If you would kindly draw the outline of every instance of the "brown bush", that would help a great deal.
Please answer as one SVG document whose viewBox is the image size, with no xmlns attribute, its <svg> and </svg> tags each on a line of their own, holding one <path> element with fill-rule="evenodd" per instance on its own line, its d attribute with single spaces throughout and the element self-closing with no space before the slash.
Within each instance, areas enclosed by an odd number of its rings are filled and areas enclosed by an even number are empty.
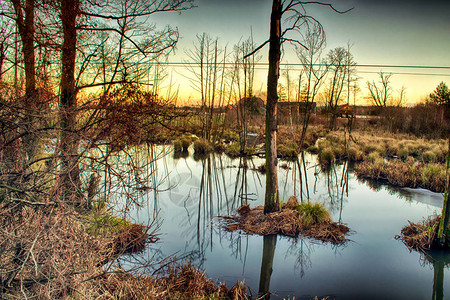
<svg viewBox="0 0 450 300">
<path fill-rule="evenodd" d="M 395 133 L 406 133 L 421 137 L 438 138 L 443 138 L 447 137 L 450 130 L 450 123 L 445 114 L 445 107 L 428 104 L 420 104 L 413 107 L 387 107 L 380 109 L 379 116 L 379 126 L 383 127 L 386 130 Z"/>
</svg>

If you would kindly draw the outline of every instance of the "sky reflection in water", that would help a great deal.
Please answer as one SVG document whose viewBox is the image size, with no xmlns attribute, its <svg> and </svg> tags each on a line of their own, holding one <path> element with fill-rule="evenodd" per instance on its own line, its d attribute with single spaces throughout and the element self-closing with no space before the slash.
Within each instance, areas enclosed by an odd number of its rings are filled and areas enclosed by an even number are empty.
<svg viewBox="0 0 450 300">
<path fill-rule="evenodd" d="M 329 210 L 333 220 L 345 223 L 354 231 L 350 237 L 351 241 L 344 246 L 325 245 L 309 239 L 278 237 L 269 241 L 260 236 L 250 236 L 226 232 L 221 228 L 218 216 L 233 214 L 242 203 L 249 203 L 252 207 L 263 204 L 265 176 L 253 170 L 264 163 L 263 159 L 231 159 L 225 155 L 213 155 L 199 158 L 192 155 L 174 158 L 172 153 L 150 164 L 145 171 L 152 175 L 147 177 L 149 187 L 157 185 L 159 192 L 141 190 L 136 198 L 144 204 L 130 213 L 139 222 L 149 225 L 155 218 L 159 225 L 160 243 L 150 244 L 142 256 L 150 259 L 161 259 L 170 255 L 181 257 L 187 255 L 214 280 L 224 281 L 230 286 L 242 278 L 257 294 L 260 282 L 271 271 L 261 267 L 264 247 L 266 261 L 273 254 L 273 271 L 270 278 L 271 299 L 278 299 L 294 295 L 298 299 L 329 295 L 341 299 L 444 299 L 445 291 L 450 292 L 450 280 L 444 281 L 450 276 L 449 267 L 450 255 L 440 253 L 427 257 L 410 251 L 402 243 L 394 238 L 408 221 L 416 222 L 434 213 L 440 213 L 443 195 L 421 190 L 397 189 L 357 180 L 350 170 L 347 183 L 344 176 L 347 165 L 336 166 L 325 172 L 317 166 L 315 157 L 305 153 L 305 160 L 290 162 L 279 161 L 279 182 L 280 198 L 285 201 L 293 194 L 299 199 L 322 202 Z M 143 162 L 150 162 L 148 155 L 155 155 L 164 148 L 157 146 L 135 154 Z"/>
</svg>

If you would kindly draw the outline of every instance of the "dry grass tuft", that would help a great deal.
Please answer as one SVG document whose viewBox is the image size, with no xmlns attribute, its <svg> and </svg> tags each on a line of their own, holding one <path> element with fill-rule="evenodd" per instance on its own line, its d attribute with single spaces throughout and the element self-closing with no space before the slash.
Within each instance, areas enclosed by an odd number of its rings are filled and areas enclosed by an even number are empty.
<svg viewBox="0 0 450 300">
<path fill-rule="evenodd" d="M 259 206 L 246 213 L 235 216 L 223 217 L 225 221 L 224 227 L 229 231 L 241 230 L 247 234 L 271 235 L 278 234 L 294 237 L 301 235 L 337 245 L 345 243 L 347 240 L 346 235 L 350 229 L 345 225 L 333 222 L 328 218 L 319 223 L 307 224 L 302 220 L 301 213 L 294 209 L 284 208 L 281 211 L 268 214 L 264 214 L 264 208 Z"/>
<path fill-rule="evenodd" d="M 48 207 L 36 208 L 32 207 L 12 208 L 0 205 L 0 234 L 2 238 L 0 242 L 0 294 L 2 299 L 141 299 L 250 299 L 245 283 L 238 283 L 229 290 L 224 284 L 219 285 L 207 278 L 204 271 L 199 270 L 188 263 L 179 264 L 175 260 L 159 269 L 159 273 L 154 276 L 136 276 L 114 266 L 109 272 L 102 266 L 120 251 L 144 245 L 146 238 L 146 226 L 126 224 L 117 231 L 110 231 L 110 235 L 88 233 L 84 219 L 69 207 Z"/>
<path fill-rule="evenodd" d="M 113 246 L 116 253 L 127 252 L 138 252 L 143 250 L 147 241 L 149 237 L 147 233 L 147 227 L 143 225 L 130 223 L 130 224 L 122 229 L 114 236 L 113 241 Z M 153 241 L 156 241 L 157 237 L 152 237 Z"/>
<path fill-rule="evenodd" d="M 224 283 L 218 285 L 214 282 L 206 277 L 205 273 L 187 263 L 181 264 L 173 261 L 159 271 L 165 273 L 157 277 L 143 276 L 133 276 L 129 273 L 119 270 L 113 273 L 107 273 L 103 274 L 93 281 L 90 290 L 79 290 L 80 293 L 74 295 L 69 299 L 115 299 L 119 300 L 148 299 L 222 299 L 245 300 L 250 299 L 248 292 L 248 287 L 242 282 L 238 282 L 232 287 L 229 290 Z"/>
<path fill-rule="evenodd" d="M 413 223 L 409 221 L 409 225 L 405 226 L 401 231 L 401 235 L 396 237 L 396 239 L 400 239 L 407 245 L 409 249 L 412 249 L 420 251 L 424 251 L 429 250 L 433 247 L 433 243 L 437 234 L 439 224 L 440 220 L 440 216 L 435 215 L 424 220 L 420 223 Z"/>
</svg>

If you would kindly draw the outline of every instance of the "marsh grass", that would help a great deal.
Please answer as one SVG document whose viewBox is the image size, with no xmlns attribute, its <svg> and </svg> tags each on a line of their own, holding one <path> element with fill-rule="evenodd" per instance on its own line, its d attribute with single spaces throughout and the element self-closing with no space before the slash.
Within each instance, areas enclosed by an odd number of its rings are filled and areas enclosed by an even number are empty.
<svg viewBox="0 0 450 300">
<path fill-rule="evenodd" d="M 146 226 L 130 222 L 122 218 L 116 217 L 104 212 L 98 212 L 94 211 L 85 217 L 85 222 L 86 232 L 92 236 L 96 237 L 112 239 L 110 246 L 115 254 L 127 252 L 135 252 L 143 250 L 148 239 L 153 242 L 158 240 L 157 236 L 147 234 L 148 229 Z"/>
<path fill-rule="evenodd" d="M 22 245 L 26 259 L 19 262 L 22 267 L 19 273 L 14 272 L 18 257 L 16 251 L 6 251 L 2 253 L 1 270 L 4 275 L 0 284 L 2 298 L 9 299 L 119 299 L 127 300 L 148 299 L 250 299 L 248 287 L 242 282 L 238 282 L 232 288 L 227 288 L 224 283 L 217 283 L 207 278 L 204 271 L 188 263 L 179 262 L 174 258 L 148 264 L 142 274 L 148 274 L 149 270 L 156 270 L 152 276 L 140 276 L 125 271 L 114 263 L 105 268 L 105 263 L 116 257 L 117 249 L 123 249 L 135 237 L 124 230 L 135 231 L 141 236 L 142 229 L 120 218 L 113 217 L 100 212 L 96 216 L 88 215 L 90 221 L 69 207 L 47 207 L 37 208 L 25 207 L 10 215 L 4 207 L 0 206 L 0 212 L 4 216 L 0 220 L 0 232 L 5 239 L 0 244 L 7 249 L 16 249 L 18 244 Z M 11 281 L 7 282 L 8 275 L 14 273 L 18 278 L 11 277 Z M 117 248 L 118 240 L 124 244 Z"/>
<path fill-rule="evenodd" d="M 443 192 L 445 185 L 445 168 L 443 164 L 425 164 L 410 157 L 405 162 L 399 159 L 395 159 L 387 161 L 383 159 L 376 159 L 358 164 L 355 168 L 356 173 L 359 178 L 378 180 L 384 182 L 400 187 L 409 187 L 414 188 L 421 187 L 436 192 Z"/>
<path fill-rule="evenodd" d="M 307 152 L 313 154 L 317 154 L 318 152 L 318 147 L 314 145 L 313 146 L 309 146 L 306 150 Z"/>
<path fill-rule="evenodd" d="M 323 205 L 319 203 L 302 203 L 295 206 L 295 210 L 299 212 L 301 219 L 302 224 L 305 226 L 310 226 L 320 224 L 327 223 L 331 221 L 330 215 Z"/>
<path fill-rule="evenodd" d="M 420 251 L 426 251 L 431 249 L 435 246 L 434 244 L 435 238 L 437 234 L 438 229 L 440 220 L 440 216 L 436 215 L 435 216 L 431 216 L 421 222 L 417 223 L 413 223 L 408 221 L 409 225 L 403 227 L 399 236 L 396 236 L 396 239 L 402 240 L 408 248 Z"/>
<path fill-rule="evenodd" d="M 297 150 L 298 147 L 297 144 L 293 143 L 289 143 L 285 144 L 282 144 L 277 146 L 277 156 L 281 158 L 285 158 L 289 159 L 296 158 L 298 155 L 299 154 Z"/>
<path fill-rule="evenodd" d="M 324 140 L 318 141 L 318 156 L 320 164 L 325 167 L 336 161 L 344 159 L 357 162 L 355 169 L 358 177 L 363 178 L 377 180 L 401 187 L 422 188 L 437 192 L 443 192 L 445 184 L 445 176 L 444 167 L 446 148 L 446 141 L 441 139 L 430 140 L 409 135 L 384 132 L 360 131 L 352 132 L 352 139 L 346 154 L 342 146 L 345 142 L 343 132 L 337 131 L 328 133 Z"/>
<path fill-rule="evenodd" d="M 239 215 L 222 217 L 224 221 L 223 227 L 230 232 L 240 230 L 248 234 L 269 235 L 278 234 L 293 237 L 297 237 L 300 235 L 322 241 L 338 245 L 344 244 L 348 240 L 346 236 L 350 230 L 346 225 L 332 222 L 328 214 L 321 206 L 312 205 L 309 207 L 304 207 L 291 209 L 286 204 L 280 211 L 268 214 L 264 214 L 264 206 L 259 206 L 252 209 L 246 208 L 247 209 L 239 208 Z"/>
<path fill-rule="evenodd" d="M 77 293 L 72 294 L 68 299 L 106 299 L 129 300 L 141 300 L 160 299 L 164 300 L 175 299 L 221 299 L 246 300 L 251 298 L 248 286 L 243 282 L 238 282 L 229 289 L 224 283 L 217 283 L 208 278 L 203 271 L 188 262 L 181 263 L 173 259 L 158 269 L 157 276 L 135 276 L 120 269 L 116 272 L 105 272 L 89 282 L 80 285 L 76 287 Z"/>
<path fill-rule="evenodd" d="M 205 154 L 209 153 L 213 151 L 213 147 L 209 141 L 205 139 L 199 139 L 194 142 L 194 152 L 197 154 Z"/>
<path fill-rule="evenodd" d="M 445 162 L 445 156 L 446 142 L 442 139 L 436 139 L 430 140 L 404 134 L 395 134 L 387 132 L 379 132 L 358 130 L 353 132 L 352 133 L 352 138 L 355 142 L 351 142 L 349 149 L 355 148 L 368 154 L 375 151 L 379 153 L 382 156 L 396 156 L 405 159 L 409 156 L 412 156 L 418 158 L 422 156 L 424 152 L 431 151 L 435 154 L 439 162 Z M 319 148 L 325 148 L 329 146 L 333 148 L 340 147 L 345 143 L 344 138 L 344 134 L 341 130 L 328 133 L 325 137 L 327 139 L 318 143 Z M 340 152 L 342 150 L 338 150 L 335 154 Z M 334 155 L 338 158 L 339 158 L 339 155 Z"/>
<path fill-rule="evenodd" d="M 330 147 L 326 147 L 328 148 L 319 148 L 319 154 L 318 152 L 319 161 L 321 165 L 327 166 L 331 164 L 335 161 L 335 154 L 332 148 Z"/>
</svg>

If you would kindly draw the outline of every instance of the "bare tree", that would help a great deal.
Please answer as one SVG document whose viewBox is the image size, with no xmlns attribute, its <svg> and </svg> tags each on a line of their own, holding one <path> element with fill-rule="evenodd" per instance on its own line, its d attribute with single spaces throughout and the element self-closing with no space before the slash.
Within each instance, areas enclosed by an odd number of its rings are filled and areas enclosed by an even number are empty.
<svg viewBox="0 0 450 300">
<path fill-rule="evenodd" d="M 391 73 L 385 74 L 387 73 L 380 72 L 379 75 L 380 76 L 379 85 L 374 81 L 371 82 L 367 81 L 367 87 L 370 93 L 370 98 L 373 104 L 378 107 L 386 107 L 391 96 L 390 79 L 392 75 Z"/>
<path fill-rule="evenodd" d="M 235 85 L 238 90 L 234 92 L 239 100 L 237 104 L 237 117 L 239 132 L 240 151 L 241 155 L 245 155 L 245 150 L 247 147 L 248 124 L 250 116 L 253 112 L 252 110 L 253 106 L 257 106 L 253 92 L 255 65 L 255 61 L 259 59 L 254 56 L 249 57 L 245 57 L 245 54 L 251 51 L 255 46 L 252 37 L 235 45 L 234 53 L 235 69 L 234 67 L 235 77 Z"/>
<path fill-rule="evenodd" d="M 321 57 L 321 53 L 325 46 L 325 34 L 320 23 L 315 23 L 306 25 L 306 30 L 302 37 L 302 43 L 306 47 L 296 47 L 297 55 L 303 66 L 303 71 L 300 75 L 299 80 L 298 99 L 305 102 L 305 108 L 303 111 L 303 121 L 299 147 L 302 147 L 305 137 L 311 113 L 310 107 L 314 102 L 324 78 L 329 70 Z M 302 82 L 301 78 L 302 74 L 306 74 L 306 85 L 303 91 L 300 83 Z"/>
<path fill-rule="evenodd" d="M 342 93 L 343 93 L 346 81 L 351 77 L 351 74 L 354 70 L 355 62 L 354 64 L 353 58 L 350 52 L 346 49 L 342 47 L 338 47 L 329 51 L 327 58 L 327 65 L 331 77 L 330 80 L 329 87 L 327 91 L 327 105 L 331 115 L 329 126 L 329 128 L 333 130 L 336 126 L 336 122 L 338 111 L 338 105 L 342 98 Z"/>
<path fill-rule="evenodd" d="M 22 49 L 24 60 L 24 64 L 26 83 L 26 89 L 27 97 L 31 97 L 36 88 L 35 67 L 35 55 L 34 51 L 35 29 L 35 0 L 26 0 L 23 6 L 20 0 L 11 0 L 15 13 L 15 19 L 22 42 Z"/>
<path fill-rule="evenodd" d="M 201 94 L 200 118 L 202 125 L 202 137 L 209 140 L 212 140 L 212 136 L 213 128 L 215 125 L 213 121 L 214 117 L 214 109 L 217 104 L 216 97 L 220 99 L 222 94 L 221 89 L 222 85 L 219 81 L 219 78 L 224 78 L 224 72 L 225 68 L 223 66 L 224 61 L 220 61 L 222 56 L 223 50 L 219 48 L 218 39 L 214 39 L 204 32 L 202 35 L 197 35 L 197 40 L 193 50 L 188 50 L 186 53 L 191 60 L 195 62 L 195 66 L 190 67 L 189 71 L 194 76 L 190 79 L 193 87 Z M 224 55 L 223 60 L 227 59 Z"/>
<path fill-rule="evenodd" d="M 147 39 L 137 41 L 133 39 L 133 35 L 139 29 L 124 31 L 130 18 L 136 22 L 136 18 L 145 18 L 158 12 L 177 11 L 185 10 L 191 6 L 191 0 L 183 0 L 179 1 L 167 0 L 154 1 L 150 3 L 143 1 L 109 2 L 105 4 L 93 1 L 88 4 L 77 0 L 61 0 L 60 7 L 61 23 L 63 31 L 63 41 L 61 58 L 60 105 L 61 110 L 59 123 L 61 131 L 59 148 L 62 154 L 60 182 L 63 188 L 63 193 L 78 188 L 80 184 L 77 162 L 78 141 L 74 133 L 77 122 L 76 116 L 77 106 L 77 90 L 75 77 L 77 52 L 77 43 L 80 30 L 94 32 L 110 32 L 120 35 L 119 42 L 127 41 L 133 45 L 138 52 L 144 55 L 159 54 L 168 49 L 172 49 L 178 39 L 178 35 L 170 35 L 173 31 L 169 28 L 155 37 L 151 36 Z M 82 16 L 89 19 L 98 19 L 106 21 L 104 26 L 93 26 L 88 23 L 80 24 Z M 122 76 L 123 81 L 127 81 L 127 67 L 124 63 L 124 58 L 119 56 L 116 67 L 122 63 L 123 69 Z M 111 21 L 117 22 L 118 28 L 111 26 Z M 112 82 L 118 72 L 113 72 Z M 109 83 L 103 82 L 99 84 L 104 85 Z M 99 85 L 95 83 L 89 86 Z"/>
<path fill-rule="evenodd" d="M 277 178 L 277 152 L 276 148 L 277 116 L 277 109 L 278 93 L 277 93 L 279 74 L 279 66 L 281 55 L 281 48 L 283 43 L 287 41 L 297 45 L 304 46 L 293 34 L 300 32 L 305 24 L 310 23 L 319 23 L 315 18 L 307 14 L 305 9 L 305 5 L 314 4 L 326 6 L 339 13 L 344 13 L 335 9 L 331 4 L 322 2 L 311 2 L 295 0 L 273 0 L 270 24 L 270 30 L 269 39 L 263 43 L 253 51 L 245 56 L 247 57 L 252 55 L 268 43 L 269 45 L 269 61 L 267 87 L 266 120 L 266 128 L 265 132 L 266 144 L 266 178 L 265 213 L 276 211 L 279 209 L 278 189 Z M 284 15 L 287 25 L 282 30 L 282 19 Z"/>
<path fill-rule="evenodd" d="M 404 105 L 407 100 L 406 97 L 406 87 L 404 86 L 403 85 L 399 91 L 398 89 L 398 96 L 394 98 L 393 99 L 392 105 L 399 107 Z"/>
<path fill-rule="evenodd" d="M 8 67 L 5 71 L 4 68 L 5 64 L 7 61 L 7 57 L 8 49 L 12 46 L 13 42 L 14 31 L 12 22 L 4 17 L 0 17 L 0 82 L 2 82 L 2 78 L 3 74 L 7 72 L 9 68 Z"/>
</svg>

